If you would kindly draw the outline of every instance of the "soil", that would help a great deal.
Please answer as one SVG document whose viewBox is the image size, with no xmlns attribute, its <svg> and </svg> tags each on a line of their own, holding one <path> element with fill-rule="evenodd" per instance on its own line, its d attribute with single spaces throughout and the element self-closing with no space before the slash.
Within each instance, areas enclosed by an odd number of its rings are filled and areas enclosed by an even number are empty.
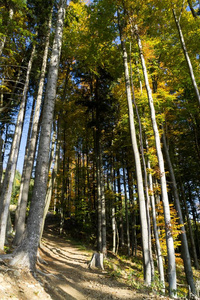
<svg viewBox="0 0 200 300">
<path fill-rule="evenodd" d="M 136 290 L 124 283 L 118 281 L 109 275 L 109 271 L 96 269 L 92 270 L 88 268 L 88 264 L 92 256 L 92 252 L 81 248 L 65 238 L 58 235 L 50 225 L 44 233 L 42 241 L 42 246 L 40 250 L 40 258 L 37 267 L 37 273 L 31 274 L 26 270 L 15 269 L 4 262 L 0 260 L 0 300 L 12 299 L 19 300 L 34 300 L 39 299 L 46 300 L 50 299 L 59 300 L 89 300 L 93 299 L 98 300 L 108 300 L 113 299 L 118 300 L 139 299 L 161 299 L 161 297 Z M 162 299 L 170 299 L 163 296 Z"/>
</svg>

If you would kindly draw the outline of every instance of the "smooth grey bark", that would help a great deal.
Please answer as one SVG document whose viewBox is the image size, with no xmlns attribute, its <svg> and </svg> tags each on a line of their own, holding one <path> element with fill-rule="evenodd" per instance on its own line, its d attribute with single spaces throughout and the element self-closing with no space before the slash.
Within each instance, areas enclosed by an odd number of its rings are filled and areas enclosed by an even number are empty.
<svg viewBox="0 0 200 300">
<path fill-rule="evenodd" d="M 174 199 L 175 205 L 179 219 L 178 221 L 181 226 L 181 242 L 182 254 L 184 265 L 187 281 L 190 287 L 193 294 L 196 294 L 195 286 L 193 277 L 193 273 L 191 264 L 191 260 L 188 245 L 185 227 L 184 225 L 184 221 L 180 204 L 179 195 L 175 176 L 174 171 L 168 149 L 165 135 L 164 131 L 164 127 L 163 129 L 163 134 L 162 138 L 163 142 L 163 146 L 168 166 L 169 170 L 169 174 L 171 179 L 172 190 L 174 195 Z"/>
<path fill-rule="evenodd" d="M 102 206 L 101 213 L 102 231 L 102 252 L 105 258 L 106 255 L 107 257 L 107 246 L 106 229 L 106 206 L 105 197 L 104 182 L 102 168 L 102 157 L 100 157 L 101 163 L 101 208 Z"/>
<path fill-rule="evenodd" d="M 33 101 L 32 106 L 31 114 L 30 119 L 28 132 L 27 137 L 25 152 L 23 168 L 21 179 L 20 185 L 20 189 L 19 194 L 17 207 L 15 213 L 15 224 L 14 228 L 15 232 L 15 237 L 13 241 L 13 244 L 15 244 L 16 232 L 16 228 L 18 223 L 19 213 L 20 205 L 21 201 L 21 197 L 23 189 L 24 178 L 26 166 L 28 158 L 28 145 L 30 138 L 32 126 L 32 122 L 34 113 L 35 101 Z M 19 236 L 22 237 L 22 236 L 23 235 Z"/>
<path fill-rule="evenodd" d="M 23 94 L 21 102 L 17 120 L 15 128 L 15 131 L 10 152 L 9 158 L 4 179 L 2 186 L 2 191 L 0 199 L 0 211 L 1 215 L 0 220 L 0 249 L 3 250 L 5 241 L 6 227 L 8 214 L 12 191 L 16 168 L 20 144 L 22 132 L 24 118 L 27 98 L 27 94 L 29 85 L 29 79 L 33 61 L 35 53 L 35 46 L 34 44 L 32 51 L 30 59 L 28 65 L 25 83 L 23 91 Z"/>
<path fill-rule="evenodd" d="M 190 76 L 193 86 L 196 96 L 197 100 L 200 106 L 200 95 L 198 87 L 196 81 L 192 65 L 190 59 L 185 42 L 183 34 L 181 28 L 180 23 L 176 15 L 175 9 L 172 9 L 173 14 L 174 18 L 177 28 L 181 44 L 184 54 L 188 67 L 190 75 Z"/>
<path fill-rule="evenodd" d="M 48 26 L 48 30 L 46 38 L 45 47 L 44 51 L 40 77 L 36 102 L 34 115 L 32 128 L 31 137 L 28 146 L 27 155 L 27 159 L 23 168 L 23 186 L 21 187 L 18 201 L 19 203 L 18 216 L 15 231 L 16 229 L 15 236 L 13 243 L 16 245 L 18 245 L 23 235 L 25 228 L 26 211 L 27 205 L 29 188 L 31 177 L 34 162 L 35 152 L 37 141 L 37 135 L 38 131 L 40 114 L 42 99 L 44 85 L 45 75 L 47 63 L 49 43 L 51 24 L 51 14 L 50 17 Z"/>
<path fill-rule="evenodd" d="M 1 154 L 1 159 L 2 163 L 0 167 L 0 191 L 2 190 L 3 176 L 3 162 L 4 160 L 6 147 L 8 139 L 8 135 L 9 127 L 11 125 L 7 124 L 6 123 L 4 132 L 5 136 L 5 140 L 3 142 Z"/>
<path fill-rule="evenodd" d="M 164 270 L 163 259 L 161 251 L 160 243 L 159 238 L 159 231 L 157 226 L 156 217 L 156 207 L 155 203 L 156 203 L 155 199 L 153 183 L 153 180 L 151 172 L 148 173 L 149 185 L 149 192 L 150 196 L 152 213 L 152 217 L 153 229 L 156 247 L 157 260 L 159 273 L 160 277 L 161 288 L 163 293 L 165 293 L 165 283 Z M 151 166 L 149 158 L 147 158 L 147 167 L 150 171 L 151 170 Z M 149 146 L 148 145 L 148 141 L 146 137 L 145 138 L 147 153 L 148 153 Z"/>
<path fill-rule="evenodd" d="M 95 95 L 96 105 L 96 130 L 94 136 L 95 149 L 96 161 L 96 168 L 97 190 L 97 216 L 98 220 L 97 237 L 97 243 L 98 251 L 102 253 L 105 257 L 107 255 L 106 234 L 106 215 L 105 198 L 103 178 L 102 167 L 102 159 L 101 138 L 100 117 L 99 112 L 100 114 L 99 107 L 99 88 L 98 77 L 96 77 Z"/>
<path fill-rule="evenodd" d="M 131 54 L 131 42 L 130 44 L 130 70 L 131 84 L 132 96 L 133 102 L 135 109 L 138 121 L 139 129 L 139 133 L 140 151 L 141 155 L 143 164 L 144 184 L 145 188 L 146 202 L 147 218 L 148 226 L 148 234 L 149 232 L 148 238 L 149 248 L 149 252 L 151 267 L 151 280 L 153 283 L 154 279 L 154 275 L 155 271 L 154 266 L 152 251 L 151 234 L 151 226 L 150 211 L 149 213 L 150 207 L 149 189 L 148 186 L 148 178 L 147 174 L 146 163 L 144 153 L 144 149 L 142 131 L 142 126 L 140 117 L 137 105 L 135 100 L 135 96 L 133 82 L 132 73 Z M 142 94 L 142 89 L 141 92 Z"/>
<path fill-rule="evenodd" d="M 147 285 L 151 285 L 151 268 L 149 252 L 148 246 L 148 228 L 146 210 L 146 206 L 144 193 L 143 180 L 141 164 L 136 135 L 134 120 L 134 115 L 132 101 L 130 83 L 129 76 L 129 72 L 127 58 L 127 53 L 123 39 L 121 38 L 121 43 L 123 55 L 123 60 L 125 76 L 125 82 L 127 99 L 129 115 L 129 122 L 131 138 L 133 153 L 134 153 L 135 163 L 137 182 L 137 186 L 139 202 L 140 212 L 141 227 L 142 243 L 143 251 L 144 273 L 144 279 Z"/>
<path fill-rule="evenodd" d="M 153 189 L 153 183 L 152 174 L 150 173 L 148 174 L 149 180 L 150 197 L 151 201 L 152 217 L 153 228 L 155 241 L 157 257 L 158 267 L 160 278 L 161 287 L 163 294 L 165 291 L 165 282 L 164 271 L 163 258 L 162 256 L 160 244 L 158 230 L 156 219 L 156 214 L 155 199 Z M 150 162 L 148 158 L 147 165 L 147 166 L 150 171 L 151 167 Z"/>
<path fill-rule="evenodd" d="M 129 198 L 130 204 L 131 214 L 130 212 L 131 230 L 131 249 L 132 255 L 137 256 L 137 240 L 136 223 L 136 215 L 134 207 L 134 203 L 133 188 L 133 179 L 132 172 L 131 172 L 129 167 L 127 167 L 127 171 L 128 185 Z M 126 164 L 128 165 L 127 161 Z"/>
<path fill-rule="evenodd" d="M 43 217 L 41 230 L 40 237 L 40 244 L 41 246 L 41 241 L 44 229 L 45 221 L 49 208 L 51 202 L 53 191 L 55 184 L 56 177 L 57 173 L 58 165 L 59 157 L 58 159 L 59 152 L 59 148 L 58 135 L 57 138 L 57 142 L 56 139 L 56 133 L 55 131 L 53 137 L 52 141 L 51 152 L 49 167 L 49 171 L 51 175 L 50 179 L 48 183 L 48 186 L 46 194 L 45 203 L 44 215 Z M 53 169 L 52 168 L 54 157 L 55 159 L 55 163 Z M 56 149 L 55 146 L 55 142 L 56 144 Z"/>
<path fill-rule="evenodd" d="M 100 161 L 100 152 L 99 137 L 98 128 L 96 131 L 96 145 L 95 149 L 96 163 L 96 170 L 97 188 L 97 218 L 98 222 L 97 231 L 97 247 L 98 251 L 102 253 L 102 215 L 101 196 L 101 180 Z"/>
<path fill-rule="evenodd" d="M 37 258 L 37 254 L 44 212 L 48 175 L 51 134 L 55 105 L 56 91 L 58 72 L 62 42 L 63 29 L 64 23 L 66 4 L 66 0 L 60 0 L 57 15 L 57 21 L 50 62 L 47 83 L 46 93 L 44 103 L 44 108 L 42 118 L 41 130 L 39 144 L 35 176 L 35 181 L 28 219 L 27 220 L 27 225 L 24 237 L 14 252 L 14 256 L 10 263 L 16 266 L 26 267 L 34 271 Z"/>
<path fill-rule="evenodd" d="M 117 169 L 117 183 L 118 197 L 117 195 L 118 201 L 119 218 L 119 230 L 120 246 L 123 247 L 124 245 L 124 234 L 123 217 L 123 208 L 122 210 L 123 204 L 122 198 L 121 185 L 121 176 L 119 166 Z"/>
<path fill-rule="evenodd" d="M 134 27 L 136 35 L 139 51 L 143 72 L 147 94 L 148 97 L 151 116 L 151 120 L 154 133 L 156 150 L 157 154 L 159 167 L 160 171 L 161 189 L 162 198 L 164 214 L 165 224 L 166 239 L 168 258 L 168 270 L 169 292 L 170 296 L 175 298 L 177 293 L 176 264 L 175 259 L 175 255 L 173 238 L 171 230 L 171 222 L 169 202 L 168 198 L 166 178 L 165 171 L 163 155 L 161 148 L 161 143 L 156 118 L 155 110 L 153 100 L 152 93 L 149 82 L 148 77 L 145 60 L 143 55 L 142 44 L 139 36 L 137 24 Z"/>
<path fill-rule="evenodd" d="M 126 180 L 126 176 L 125 169 L 123 166 L 123 177 L 124 187 L 125 203 L 125 209 L 126 223 L 126 227 L 127 243 L 127 253 L 129 257 L 130 255 L 130 234 L 129 223 L 128 208 L 128 204 L 127 193 Z"/>
<path fill-rule="evenodd" d="M 116 215 L 116 202 L 117 204 L 116 197 L 116 177 L 115 179 L 116 175 L 116 172 L 114 168 L 113 169 L 113 188 L 114 196 L 113 203 L 114 201 L 113 213 L 114 214 L 115 211 L 115 215 L 112 216 L 114 217 L 113 220 L 113 224 L 114 226 L 113 225 L 114 232 L 112 233 L 116 232 L 115 247 L 115 254 L 119 253 L 118 252 L 119 246 L 119 234 L 117 226 Z M 116 159 L 113 159 L 113 164 L 115 160 Z"/>
<path fill-rule="evenodd" d="M 101 150 L 99 137 L 96 137 L 97 140 L 96 145 L 96 151 L 97 159 L 96 157 L 97 171 L 97 200 L 98 220 L 98 251 L 100 251 L 105 256 L 107 255 L 107 251 L 106 232 L 106 215 L 105 196 L 103 182 L 102 165 Z"/>
</svg>

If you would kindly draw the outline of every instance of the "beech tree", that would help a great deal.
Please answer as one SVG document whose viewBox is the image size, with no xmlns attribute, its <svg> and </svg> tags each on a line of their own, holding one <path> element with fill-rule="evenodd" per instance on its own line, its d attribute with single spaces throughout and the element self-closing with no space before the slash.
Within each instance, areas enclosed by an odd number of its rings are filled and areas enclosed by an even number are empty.
<svg viewBox="0 0 200 300">
<path fill-rule="evenodd" d="M 57 23 L 53 45 L 51 59 L 49 69 L 48 81 L 47 85 L 42 122 L 36 169 L 36 175 L 30 210 L 29 216 L 27 222 L 26 234 L 15 251 L 14 256 L 11 262 L 12 265 L 20 265 L 27 266 L 30 270 L 34 270 L 36 262 L 43 216 L 44 214 L 45 198 L 47 185 L 48 173 L 49 157 L 50 143 L 54 110 L 56 94 L 56 89 L 60 56 L 62 44 L 63 23 L 64 23 L 66 5 L 66 1 L 63 0 L 59 2 L 59 7 L 57 15 Z"/>
</svg>

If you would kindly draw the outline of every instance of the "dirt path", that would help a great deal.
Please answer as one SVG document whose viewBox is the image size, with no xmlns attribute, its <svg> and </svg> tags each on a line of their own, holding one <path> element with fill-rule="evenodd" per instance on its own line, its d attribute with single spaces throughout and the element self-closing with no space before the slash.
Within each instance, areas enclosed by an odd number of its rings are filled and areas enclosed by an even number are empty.
<svg viewBox="0 0 200 300">
<path fill-rule="evenodd" d="M 121 300 L 126 299 L 150 299 L 152 298 L 146 295 L 137 294 L 137 291 L 133 290 L 129 287 L 120 283 L 113 278 L 109 277 L 106 271 L 95 270 L 90 270 L 87 264 L 91 258 L 91 254 L 75 246 L 61 238 L 54 233 L 48 230 L 43 237 L 43 246 L 41 250 L 41 256 L 47 263 L 47 265 L 40 264 L 40 269 L 43 273 L 47 273 L 50 275 L 45 275 L 40 274 L 38 279 L 42 281 L 45 291 L 50 295 L 52 299 L 59 300 L 72 300 L 76 299 L 81 300 L 85 299 L 89 300 L 93 299 L 97 300 L 102 299 L 106 300 L 111 299 Z"/>
<path fill-rule="evenodd" d="M 81 249 L 81 247 L 76 246 L 70 241 L 59 236 L 54 229 L 54 226 L 49 225 L 45 233 L 42 240 L 43 245 L 40 250 L 40 261 L 37 266 L 37 271 L 34 278 L 30 273 L 23 269 L 15 269 L 4 262 L 0 260 L 0 300 L 6 300 L 10 299 L 17 300 L 89 300 L 108 300 L 113 299 L 118 300 L 141 299 L 161 299 L 161 297 L 150 294 L 149 296 L 143 292 L 135 290 L 124 283 L 118 282 L 114 277 L 110 277 L 107 271 L 95 270 L 90 270 L 87 265 L 92 256 L 92 251 Z M 168 298 L 162 297 L 162 299 L 170 299 Z"/>
</svg>

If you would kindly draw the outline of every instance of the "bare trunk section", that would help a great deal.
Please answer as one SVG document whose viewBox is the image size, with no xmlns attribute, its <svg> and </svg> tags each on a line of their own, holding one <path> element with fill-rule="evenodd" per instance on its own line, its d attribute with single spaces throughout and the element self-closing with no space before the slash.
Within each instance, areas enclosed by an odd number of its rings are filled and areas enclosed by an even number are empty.
<svg viewBox="0 0 200 300">
<path fill-rule="evenodd" d="M 172 9 L 173 14 L 174 18 L 177 28 L 181 44 L 184 54 L 189 70 L 190 76 L 195 92 L 199 105 L 200 105 L 200 95 L 193 70 L 193 68 L 190 59 L 189 54 L 188 54 L 185 42 L 181 28 L 180 23 L 176 15 L 175 9 Z"/>
<path fill-rule="evenodd" d="M 31 133 L 32 123 L 34 112 L 35 101 L 33 101 L 32 106 L 31 116 L 30 119 L 28 132 L 27 137 L 25 152 L 24 162 L 23 167 L 22 175 L 21 177 L 20 188 L 18 200 L 17 208 L 15 212 L 15 226 L 14 230 L 16 231 L 17 223 L 18 225 L 19 212 L 21 200 L 21 195 L 22 195 L 24 179 L 25 171 L 27 163 L 28 157 L 28 145 L 30 138 Z M 13 244 L 15 244 L 15 239 L 14 237 Z M 16 235 L 15 236 L 16 238 Z"/>
<path fill-rule="evenodd" d="M 194 18 L 197 18 L 197 14 L 193 7 L 191 0 L 189 0 L 187 1 L 190 8 L 192 14 Z"/>
<path fill-rule="evenodd" d="M 111 170 L 110 168 L 111 178 L 111 191 L 112 195 L 111 212 L 112 228 L 112 252 L 115 253 L 116 253 L 116 214 L 115 207 L 116 203 L 115 199 L 114 184 L 115 172 L 113 167 L 114 159 L 112 159 Z"/>
<path fill-rule="evenodd" d="M 106 255 L 107 257 L 107 246 L 106 229 L 106 207 L 105 196 L 104 185 L 104 181 L 102 169 L 102 159 L 100 155 L 101 167 L 101 204 L 102 210 L 101 208 L 101 213 L 102 229 L 101 227 L 102 233 L 102 252 L 105 258 Z"/>
<path fill-rule="evenodd" d="M 40 244 L 41 246 L 41 241 L 44 229 L 45 221 L 49 208 L 52 197 L 54 187 L 55 183 L 56 176 L 57 174 L 58 164 L 59 156 L 58 158 L 59 152 L 59 148 L 60 146 L 58 140 L 58 135 L 57 138 L 57 142 L 56 139 L 56 134 L 54 131 L 54 135 L 52 140 L 51 153 L 49 168 L 49 172 L 51 170 L 54 158 L 55 156 L 55 162 L 53 170 L 51 172 L 51 176 L 48 185 L 48 187 L 45 200 L 45 205 L 44 214 L 42 222 L 42 226 L 40 236 Z M 56 150 L 55 147 L 55 142 L 56 144 Z"/>
<path fill-rule="evenodd" d="M 44 83 L 46 69 L 48 54 L 49 43 L 51 23 L 51 16 L 50 16 L 47 35 L 46 40 L 44 52 L 40 78 L 36 103 L 34 116 L 31 136 L 28 147 L 27 160 L 26 164 L 23 169 L 23 189 L 20 189 L 19 200 L 19 210 L 18 217 L 16 225 L 16 231 L 14 240 L 14 244 L 17 245 L 19 244 L 22 238 L 25 228 L 26 209 L 27 205 L 29 188 L 34 160 L 36 145 L 37 141 L 37 137 L 39 122 L 40 112 L 41 108 L 42 98 Z"/>
<path fill-rule="evenodd" d="M 158 230 L 156 219 L 156 215 L 155 200 L 153 189 L 153 184 L 152 175 L 153 174 L 149 173 L 149 187 L 151 192 L 150 193 L 151 204 L 152 212 L 152 218 L 153 228 L 156 246 L 157 257 L 158 267 L 160 278 L 161 287 L 163 294 L 165 291 L 165 282 L 164 271 L 163 258 L 162 256 L 160 244 Z M 148 159 L 147 165 L 148 169 L 151 169 L 151 166 L 149 161 Z"/>
<path fill-rule="evenodd" d="M 65 0 L 60 0 L 57 16 L 57 22 L 52 50 L 52 53 L 49 68 L 47 86 L 44 103 L 44 107 L 41 127 L 41 131 L 39 145 L 35 177 L 35 181 L 29 215 L 28 217 L 26 230 L 24 238 L 14 252 L 14 257 L 11 262 L 12 265 L 26 267 L 34 271 L 36 262 L 43 217 L 44 213 L 45 202 L 48 176 L 49 156 L 51 135 L 54 112 L 56 94 L 56 90 L 60 57 L 62 42 L 63 27 L 64 23 L 66 2 Z"/>
<path fill-rule="evenodd" d="M 164 163 L 160 139 L 159 132 L 156 120 L 155 110 L 153 101 L 152 92 L 149 83 L 147 71 L 143 53 L 141 41 L 138 32 L 138 28 L 136 24 L 134 27 L 137 39 L 138 46 L 140 55 L 145 83 L 146 88 L 148 97 L 151 116 L 152 125 L 154 133 L 155 138 L 155 142 L 160 172 L 161 188 L 162 197 L 164 213 L 165 222 L 166 240 L 168 256 L 168 271 L 169 289 L 169 293 L 171 297 L 176 297 L 177 290 L 176 275 L 176 270 L 175 255 L 173 238 L 171 230 L 171 222 L 169 202 L 168 197 L 166 179 Z"/>
<path fill-rule="evenodd" d="M 156 204 L 154 193 L 153 180 L 151 172 L 149 172 L 148 176 L 149 182 L 149 189 L 151 204 L 152 213 L 152 217 L 153 229 L 156 247 L 157 260 L 159 273 L 160 277 L 161 288 L 163 293 L 165 293 L 165 283 L 164 270 L 163 259 L 161 251 L 160 243 L 159 238 L 159 233 L 156 220 L 156 207 L 155 202 Z M 149 159 L 147 159 L 147 167 L 150 171 L 151 170 L 151 165 Z M 147 154 L 149 149 L 148 144 L 148 140 L 146 139 L 146 144 Z"/>
<path fill-rule="evenodd" d="M 126 224 L 126 228 L 127 244 L 127 253 L 129 257 L 130 255 L 130 236 L 129 223 L 128 206 L 127 193 L 126 180 L 126 176 L 125 169 L 123 166 L 123 178 L 124 186 L 125 202 L 125 208 Z"/>
<path fill-rule="evenodd" d="M 118 195 L 117 197 L 118 199 L 117 203 L 118 201 L 119 218 L 119 233 L 120 247 L 123 247 L 124 245 L 124 234 L 123 217 L 123 205 L 122 200 L 121 183 L 121 176 L 119 166 L 117 169 L 117 184 Z"/>
<path fill-rule="evenodd" d="M 0 212 L 1 212 L 0 225 L 0 249 L 3 250 L 5 241 L 6 227 L 11 197 L 13 184 L 15 175 L 16 168 L 18 156 L 20 144 L 22 131 L 25 112 L 26 105 L 27 95 L 29 84 L 29 79 L 33 61 L 35 53 L 35 45 L 33 47 L 27 70 L 26 79 L 23 91 L 23 96 L 21 102 L 18 116 L 16 124 L 15 131 L 12 144 L 9 158 L 4 179 L 2 187 L 2 193 L 0 199 L 0 203 L 1 207 Z"/>
<path fill-rule="evenodd" d="M 134 119 L 134 114 L 133 110 L 131 93 L 129 76 L 129 72 L 127 58 L 127 53 L 123 39 L 120 36 L 121 40 L 121 44 L 123 53 L 123 59 L 125 75 L 125 79 L 127 99 L 128 104 L 129 118 L 130 131 L 133 151 L 135 160 L 135 164 L 137 180 L 137 184 L 139 203 L 140 211 L 141 227 L 142 241 L 143 251 L 144 273 L 144 279 L 147 285 L 151 285 L 151 269 L 149 251 L 148 246 L 149 248 L 148 241 L 148 228 L 146 210 L 146 206 L 144 193 L 143 180 L 141 164 L 140 160 L 140 156 L 138 148 L 135 128 Z"/>
<path fill-rule="evenodd" d="M 150 211 L 149 213 L 150 207 L 149 191 L 148 186 L 148 179 L 147 174 L 146 163 L 144 153 L 144 149 L 142 131 L 142 126 L 138 109 L 135 99 L 135 95 L 134 90 L 132 75 L 131 53 L 131 43 L 130 46 L 130 69 L 131 81 L 132 95 L 133 103 L 135 107 L 135 109 L 138 121 L 139 129 L 140 152 L 141 153 L 143 165 L 144 179 L 145 190 L 146 200 L 147 219 L 148 225 L 148 236 L 149 252 L 151 267 L 151 277 L 152 283 L 154 280 L 154 272 L 155 274 L 152 252 L 151 233 L 151 228 Z M 141 92 L 142 94 L 142 89 Z"/>
<path fill-rule="evenodd" d="M 193 294 L 196 294 L 195 283 L 194 285 L 193 274 L 190 256 L 187 239 L 182 212 L 180 204 L 179 196 L 174 172 L 169 153 L 165 136 L 164 129 L 163 130 L 163 145 L 167 162 L 169 168 L 169 172 L 171 180 L 172 188 L 174 196 L 174 200 L 176 209 L 178 214 L 179 220 L 178 220 L 180 225 L 182 225 L 181 227 L 181 231 L 182 253 L 187 281 L 190 287 Z"/>
</svg>

